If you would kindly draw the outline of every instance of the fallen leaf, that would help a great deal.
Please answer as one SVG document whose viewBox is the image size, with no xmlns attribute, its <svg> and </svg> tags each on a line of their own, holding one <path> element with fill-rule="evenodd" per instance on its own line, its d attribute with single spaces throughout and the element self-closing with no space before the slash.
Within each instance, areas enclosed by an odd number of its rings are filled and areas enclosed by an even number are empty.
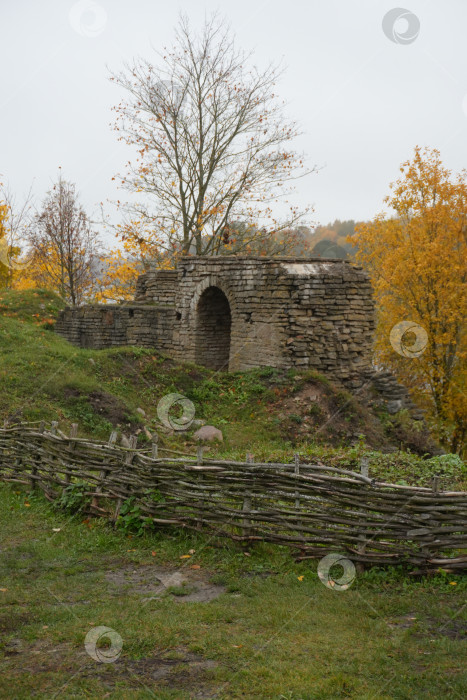
<svg viewBox="0 0 467 700">
<path fill-rule="evenodd" d="M 138 551 L 136 549 L 128 549 L 127 552 L 131 552 Z"/>
<path fill-rule="evenodd" d="M 2 592 L 6 592 L 9 590 L 6 588 L 0 588 L 0 591 Z"/>
<path fill-rule="evenodd" d="M 190 555 L 194 554 L 196 550 L 194 549 L 190 549 L 189 552 Z"/>
<path fill-rule="evenodd" d="M 181 554 L 180 559 L 184 559 L 191 558 L 191 555 L 182 555 Z"/>
<path fill-rule="evenodd" d="M 252 555 L 248 552 L 244 552 L 244 556 L 246 556 L 250 557 Z"/>
<path fill-rule="evenodd" d="M 200 565 L 196 564 L 189 567 L 192 569 L 193 569 L 197 570 L 201 568 Z"/>
<path fill-rule="evenodd" d="M 151 554 L 154 558 L 155 557 L 157 553 L 154 551 L 152 551 Z"/>
<path fill-rule="evenodd" d="M 300 575 L 302 576 L 298 576 L 297 578 L 299 581 L 303 581 L 304 577 L 304 575 Z"/>
<path fill-rule="evenodd" d="M 61 528 L 52 528 L 53 532 L 60 532 L 61 530 Z"/>
<path fill-rule="evenodd" d="M 457 582 L 450 582 L 450 585 L 457 585 Z"/>
<path fill-rule="evenodd" d="M 30 503 L 25 502 L 24 505 L 26 507 L 30 507 Z"/>
<path fill-rule="evenodd" d="M 48 625 L 44 625 L 43 624 L 42 629 L 48 629 Z"/>
<path fill-rule="evenodd" d="M 235 648 L 242 648 L 243 645 L 232 645 L 234 649 Z"/>
</svg>

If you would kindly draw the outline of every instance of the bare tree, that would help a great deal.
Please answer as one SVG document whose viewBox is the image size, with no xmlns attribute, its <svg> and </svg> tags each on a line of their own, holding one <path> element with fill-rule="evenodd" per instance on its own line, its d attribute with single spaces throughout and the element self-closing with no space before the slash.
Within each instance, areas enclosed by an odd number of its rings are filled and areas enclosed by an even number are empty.
<svg viewBox="0 0 467 700">
<path fill-rule="evenodd" d="M 215 16 L 206 21 L 201 35 L 194 35 L 186 18 L 180 18 L 174 48 L 158 54 L 157 67 L 141 57 L 111 77 L 125 92 L 125 97 L 115 109 L 117 113 L 115 126 L 124 141 L 137 148 L 139 155 L 136 161 L 121 178 L 121 184 L 130 191 L 144 193 L 145 203 L 130 206 L 122 237 L 151 241 L 169 253 L 217 254 L 230 221 L 243 221 L 246 225 L 259 224 L 256 230 L 273 232 L 292 227 L 312 209 L 301 210 L 287 205 L 288 219 L 279 223 L 271 206 L 292 192 L 291 181 L 308 173 L 301 157 L 289 145 L 299 133 L 296 124 L 285 119 L 283 105 L 274 93 L 274 86 L 279 74 L 277 67 L 270 66 L 264 71 L 246 67 L 251 56 L 237 49 L 228 27 Z"/>
<path fill-rule="evenodd" d="M 58 181 L 47 194 L 41 209 L 34 217 L 28 236 L 31 247 L 32 259 L 30 274 L 35 277 L 37 282 L 56 290 L 66 301 L 74 306 L 83 302 L 92 292 L 94 280 L 93 269 L 100 253 L 100 244 L 98 236 L 84 210 L 79 203 L 74 184 L 63 180 L 60 173 Z"/>
</svg>

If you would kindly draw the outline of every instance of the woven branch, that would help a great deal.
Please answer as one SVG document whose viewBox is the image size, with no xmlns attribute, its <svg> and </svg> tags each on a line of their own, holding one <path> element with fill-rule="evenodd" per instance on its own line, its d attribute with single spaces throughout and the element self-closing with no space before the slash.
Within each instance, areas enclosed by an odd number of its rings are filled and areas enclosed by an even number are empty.
<svg viewBox="0 0 467 700">
<path fill-rule="evenodd" d="M 346 552 L 353 561 L 380 565 L 410 563 L 429 568 L 467 569 L 467 493 L 426 488 L 383 483 L 351 471 L 320 465 L 300 464 L 296 456 L 292 464 L 264 463 L 243 462 L 192 457 L 174 458 L 153 457 L 147 450 L 136 449 L 136 438 L 132 438 L 129 448 L 117 445 L 115 432 L 107 443 L 78 438 L 76 425 L 69 438 L 52 426 L 52 431 L 29 424 L 0 429 L 0 480 L 41 489 L 51 502 L 60 497 L 64 489 L 77 482 L 85 483 L 90 512 L 97 515 L 107 514 L 115 520 L 125 499 L 133 496 L 143 518 L 151 518 L 156 525 L 201 529 L 244 542 L 266 541 L 299 548 L 301 559 L 323 556 L 330 551 Z"/>
</svg>

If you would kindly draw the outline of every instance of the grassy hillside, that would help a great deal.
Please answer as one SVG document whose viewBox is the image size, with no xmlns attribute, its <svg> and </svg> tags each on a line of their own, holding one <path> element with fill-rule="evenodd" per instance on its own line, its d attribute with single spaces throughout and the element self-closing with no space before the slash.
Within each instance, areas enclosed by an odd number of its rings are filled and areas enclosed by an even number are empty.
<svg viewBox="0 0 467 700">
<path fill-rule="evenodd" d="M 170 434 L 157 421 L 157 404 L 167 393 L 178 392 L 194 402 L 197 418 L 222 430 L 225 442 L 210 446 L 210 454 L 243 458 L 248 450 L 256 459 L 291 461 L 294 452 L 332 464 L 356 468 L 363 454 L 370 457 L 370 473 L 386 480 L 402 480 L 411 483 L 428 483 L 433 473 L 441 473 L 450 482 L 462 482 L 464 475 L 460 461 L 454 456 L 422 458 L 430 455 L 430 439 L 422 428 L 405 414 L 393 418 L 373 406 L 373 396 L 363 393 L 357 397 L 335 387 L 325 378 L 314 372 L 281 371 L 265 368 L 239 373 L 215 372 L 198 366 L 178 363 L 150 349 L 126 348 L 98 351 L 76 348 L 53 332 L 54 320 L 63 304 L 55 295 L 42 289 L 24 292 L 5 291 L 0 294 L 0 345 L 1 363 L 0 420 L 23 421 L 58 420 L 60 429 L 67 434 L 73 421 L 79 423 L 79 435 L 105 440 L 114 426 L 127 435 L 137 433 L 141 443 L 155 430 L 159 433 L 162 447 L 188 452 L 195 450 L 194 431 Z"/>
</svg>

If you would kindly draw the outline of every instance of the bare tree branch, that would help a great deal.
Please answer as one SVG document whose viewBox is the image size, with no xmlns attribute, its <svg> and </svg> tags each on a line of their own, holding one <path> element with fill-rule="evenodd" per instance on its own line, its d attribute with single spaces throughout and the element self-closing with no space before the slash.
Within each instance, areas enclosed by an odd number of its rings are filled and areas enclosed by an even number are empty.
<svg viewBox="0 0 467 700">
<path fill-rule="evenodd" d="M 94 281 L 93 266 L 97 263 L 100 252 L 100 242 L 85 211 L 78 202 L 75 185 L 62 179 L 61 173 L 58 181 L 48 193 L 39 212 L 35 216 L 28 234 L 32 255 L 31 273 L 36 277 L 38 282 L 54 289 L 65 299 L 74 306 L 83 302 L 91 293 Z"/>
<path fill-rule="evenodd" d="M 284 117 L 284 106 L 273 92 L 280 71 L 272 65 L 262 72 L 246 66 L 250 56 L 236 49 L 230 30 L 215 16 L 207 20 L 201 35 L 194 35 L 186 18 L 182 17 L 177 28 L 175 47 L 158 54 L 157 67 L 141 57 L 111 78 L 125 91 L 126 96 L 115 108 L 117 115 L 115 127 L 124 141 L 138 149 L 138 158 L 120 178 L 123 188 L 146 195 L 146 202 L 127 207 L 127 227 L 149 226 L 158 245 L 169 253 L 214 254 L 219 248 L 226 228 L 233 221 L 262 222 L 262 230 L 272 233 L 278 229 L 270 207 L 292 191 L 292 182 L 316 169 L 306 169 L 301 156 L 292 150 L 291 143 L 299 133 L 297 125 Z M 299 221 L 312 210 L 309 206 L 302 212 L 294 209 L 291 218 L 281 223 L 284 229 Z"/>
</svg>

